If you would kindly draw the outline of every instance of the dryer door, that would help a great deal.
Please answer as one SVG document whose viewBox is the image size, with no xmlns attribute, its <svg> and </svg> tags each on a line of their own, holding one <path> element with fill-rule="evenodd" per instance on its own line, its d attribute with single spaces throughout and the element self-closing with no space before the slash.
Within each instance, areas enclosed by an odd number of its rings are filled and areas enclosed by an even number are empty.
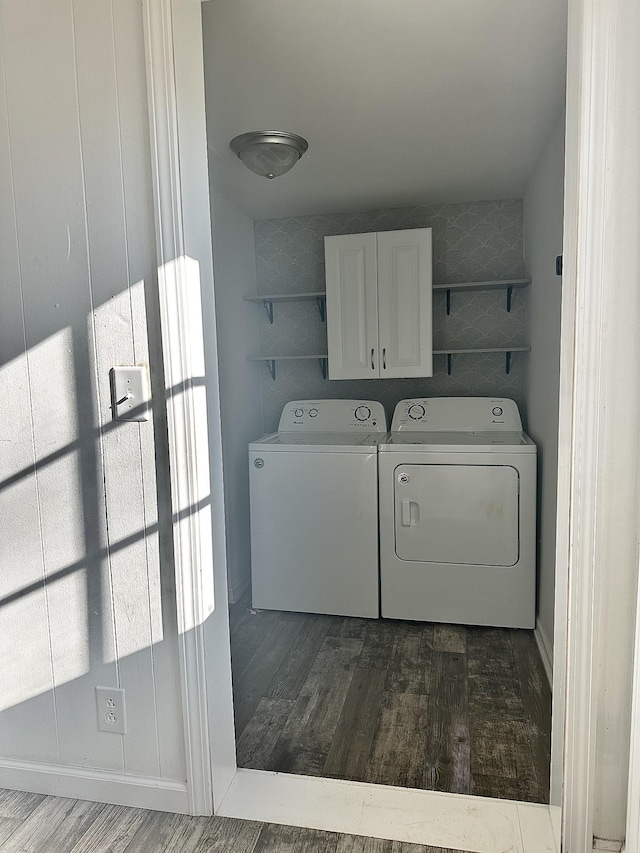
<svg viewBox="0 0 640 853">
<path fill-rule="evenodd" d="M 422 465 L 403 465 L 396 468 L 394 477 L 396 553 L 401 560 L 432 563 L 494 566 L 511 566 L 517 563 L 519 555 L 519 475 L 517 469 L 503 465 L 426 464 Z"/>
</svg>

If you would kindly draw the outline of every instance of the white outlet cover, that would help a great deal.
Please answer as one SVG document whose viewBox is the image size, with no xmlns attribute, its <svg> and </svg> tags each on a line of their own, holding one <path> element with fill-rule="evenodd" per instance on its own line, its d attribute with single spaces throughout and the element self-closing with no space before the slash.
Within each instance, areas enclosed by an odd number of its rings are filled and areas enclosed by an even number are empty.
<svg viewBox="0 0 640 853">
<path fill-rule="evenodd" d="M 127 727 L 125 697 L 124 689 L 105 687 L 95 687 L 98 729 L 104 732 L 127 734 Z"/>
</svg>

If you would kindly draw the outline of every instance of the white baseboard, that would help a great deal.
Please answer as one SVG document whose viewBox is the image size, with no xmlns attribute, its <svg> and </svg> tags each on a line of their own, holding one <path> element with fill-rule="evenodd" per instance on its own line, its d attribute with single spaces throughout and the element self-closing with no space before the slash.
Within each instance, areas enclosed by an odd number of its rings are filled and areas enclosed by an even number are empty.
<svg viewBox="0 0 640 853">
<path fill-rule="evenodd" d="M 0 759 L 0 788 L 10 789 L 147 809 L 188 814 L 188 799 L 186 783 L 103 771 L 30 762 Z"/>
<path fill-rule="evenodd" d="M 546 633 L 537 619 L 534 631 L 534 635 L 541 657 L 543 665 L 550 686 L 553 690 L 553 647 Z"/>
</svg>

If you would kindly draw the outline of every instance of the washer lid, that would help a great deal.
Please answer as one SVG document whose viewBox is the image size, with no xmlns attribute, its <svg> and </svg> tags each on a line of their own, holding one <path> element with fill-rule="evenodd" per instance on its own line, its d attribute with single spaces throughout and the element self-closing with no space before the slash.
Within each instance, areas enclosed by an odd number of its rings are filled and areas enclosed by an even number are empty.
<svg viewBox="0 0 640 853">
<path fill-rule="evenodd" d="M 378 449 L 382 452 L 399 452 L 410 453 L 430 451 L 487 453 L 492 451 L 501 452 L 536 453 L 536 447 L 531 438 L 523 432 L 492 432 L 488 431 L 472 432 L 420 432 L 411 430 L 406 432 L 390 432 Z"/>
<path fill-rule="evenodd" d="M 277 432 L 249 444 L 249 451 L 270 452 L 328 452 L 373 453 L 377 452 L 378 446 L 385 437 L 385 433 L 372 433 L 365 435 L 357 433 L 317 433 Z"/>
</svg>

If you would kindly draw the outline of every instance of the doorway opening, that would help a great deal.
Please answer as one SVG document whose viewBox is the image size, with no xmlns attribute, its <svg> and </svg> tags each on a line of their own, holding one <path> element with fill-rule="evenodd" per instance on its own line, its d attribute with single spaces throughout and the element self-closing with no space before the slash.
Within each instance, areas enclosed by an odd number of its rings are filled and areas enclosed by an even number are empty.
<svg viewBox="0 0 640 853">
<path fill-rule="evenodd" d="M 397 148 L 389 141 L 385 152 L 345 159 L 349 195 L 330 197 L 331 169 L 325 175 L 324 196 L 313 195 L 314 167 L 331 145 L 321 127 L 349 127 L 332 113 L 332 101 L 358 115 L 374 109 L 382 124 L 395 121 L 393 92 L 409 91 L 416 111 L 431 128 L 437 105 L 419 73 L 372 83 L 368 47 L 359 63 L 344 10 L 344 34 L 327 38 L 325 54 L 347 56 L 340 87 L 327 85 L 321 74 L 336 72 L 329 62 L 297 75 L 290 91 L 282 84 L 293 44 L 299 53 L 322 42 L 321 20 L 301 22 L 294 11 L 273 39 L 244 12 L 204 4 L 203 16 L 222 417 L 226 494 L 232 656 L 238 767 L 544 803 L 549 802 L 549 767 L 551 759 L 551 675 L 553 651 L 555 480 L 560 293 L 553 266 L 562 240 L 563 101 L 566 9 L 557 10 L 559 28 L 541 14 L 527 30 L 527 42 L 535 28 L 557 76 L 521 91 L 510 77 L 504 117 L 531 111 L 536 97 L 537 125 L 525 141 L 509 136 L 506 147 L 522 154 L 520 191 L 504 196 L 512 163 L 505 163 L 484 186 L 472 168 L 456 186 L 434 188 L 435 175 L 446 168 L 433 154 L 406 159 L 410 164 L 409 191 L 400 172 L 380 183 Z M 291 399 L 370 398 L 385 403 L 389 417 L 400 398 L 460 394 L 515 398 L 540 451 L 538 491 L 539 617 L 535 633 L 504 628 L 352 618 L 254 609 L 251 605 L 248 443 L 275 430 L 282 407 Z M 313 299 L 294 300 L 324 291 L 322 240 L 326 235 L 432 226 L 438 246 L 434 266 L 434 338 L 440 335 L 440 347 L 482 351 L 436 358 L 434 377 L 423 382 L 333 381 L 324 378 L 314 358 L 326 354 L 326 327 Z M 253 176 L 228 152 L 228 140 L 250 128 L 238 123 L 278 121 L 310 138 L 309 153 L 280 184 Z M 391 24 L 409 66 L 413 51 L 433 22 L 401 20 Z M 474 116 L 484 144 L 499 145 L 505 138 L 495 126 L 489 134 L 466 96 L 456 105 L 450 91 L 441 106 Z M 454 286 L 530 280 L 534 285 L 506 293 L 504 287 L 457 293 Z M 463 32 L 457 45 L 459 72 L 449 69 L 449 89 L 456 77 L 470 79 Z M 500 21 L 516 54 L 521 24 Z M 258 66 L 278 96 L 270 100 L 252 74 Z M 532 348 L 505 365 L 503 349 L 518 344 Z M 283 107 L 312 98 L 315 116 Z M 448 34 L 440 39 L 453 45 L 452 20 L 440 22 Z M 461 130 L 449 129 L 448 143 L 462 144 Z M 420 185 L 417 176 L 431 168 L 431 185 Z M 272 296 L 291 298 L 262 312 Z M 270 371 L 258 359 L 281 356 Z M 243 89 L 243 75 L 253 76 L 255 86 Z M 459 150 L 458 165 L 472 159 Z M 483 57 L 477 54 L 474 67 L 483 67 Z"/>
</svg>

